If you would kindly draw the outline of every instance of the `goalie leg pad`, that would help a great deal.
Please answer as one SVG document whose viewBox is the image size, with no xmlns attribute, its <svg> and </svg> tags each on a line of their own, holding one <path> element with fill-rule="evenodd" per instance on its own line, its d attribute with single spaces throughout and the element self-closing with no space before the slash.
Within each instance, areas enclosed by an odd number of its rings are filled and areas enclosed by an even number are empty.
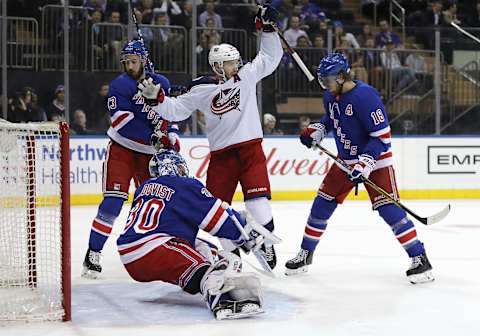
<svg viewBox="0 0 480 336">
<path fill-rule="evenodd" d="M 258 314 L 263 312 L 259 278 L 254 273 L 244 273 L 236 272 L 233 268 L 235 264 L 223 258 L 209 269 L 202 280 L 201 287 L 206 303 L 217 319 L 232 319 L 245 317 Z"/>
</svg>

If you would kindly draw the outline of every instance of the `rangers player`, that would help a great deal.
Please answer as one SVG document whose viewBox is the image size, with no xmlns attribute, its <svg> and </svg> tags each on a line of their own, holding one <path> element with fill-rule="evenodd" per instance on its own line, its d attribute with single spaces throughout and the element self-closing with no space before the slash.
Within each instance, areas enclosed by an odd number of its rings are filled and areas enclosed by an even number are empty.
<svg viewBox="0 0 480 336">
<path fill-rule="evenodd" d="M 301 132 L 300 139 L 302 144 L 310 148 L 321 142 L 328 132 L 332 132 L 335 139 L 339 157 L 352 167 L 350 172 L 346 172 L 335 165 L 331 167 L 319 189 L 306 224 L 300 251 L 297 256 L 286 263 L 286 275 L 305 272 L 312 261 L 314 251 L 327 226 L 327 222 L 339 204 L 341 204 L 355 185 L 362 181 L 362 177 L 368 178 L 399 200 L 393 166 L 390 129 L 386 112 L 383 104 L 377 91 L 365 83 L 351 79 L 349 63 L 344 55 L 337 53 L 327 55 L 321 60 L 317 73 L 320 84 L 325 89 L 324 100 L 325 114 L 320 122 L 311 124 Z M 398 207 L 367 185 L 365 185 L 373 207 L 390 227 L 397 239 L 411 259 L 411 265 L 406 273 L 411 283 L 429 282 L 433 280 L 432 267 L 426 255 L 423 243 L 419 240 L 413 223 L 404 210 Z"/>
</svg>

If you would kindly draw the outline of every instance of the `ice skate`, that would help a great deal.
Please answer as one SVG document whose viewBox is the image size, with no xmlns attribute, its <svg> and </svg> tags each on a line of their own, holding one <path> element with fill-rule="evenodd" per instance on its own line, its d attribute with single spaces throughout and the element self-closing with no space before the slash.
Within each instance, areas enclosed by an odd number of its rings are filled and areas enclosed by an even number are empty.
<svg viewBox="0 0 480 336">
<path fill-rule="evenodd" d="M 286 266 L 285 274 L 288 275 L 293 275 L 307 272 L 308 270 L 308 266 L 312 264 L 313 256 L 313 251 L 309 251 L 307 250 L 301 249 L 297 256 L 287 262 L 285 266 Z"/>
<path fill-rule="evenodd" d="M 97 279 L 99 276 L 102 270 L 102 266 L 100 264 L 100 260 L 101 254 L 100 252 L 96 252 L 89 249 L 88 248 L 83 264 L 83 270 L 81 276 L 84 278 L 93 279 Z"/>
<path fill-rule="evenodd" d="M 410 268 L 405 272 L 409 280 L 412 284 L 416 284 L 421 283 L 430 282 L 434 280 L 434 277 L 432 271 L 432 267 L 425 253 L 421 254 L 421 255 L 411 258 L 411 264 Z"/>
</svg>

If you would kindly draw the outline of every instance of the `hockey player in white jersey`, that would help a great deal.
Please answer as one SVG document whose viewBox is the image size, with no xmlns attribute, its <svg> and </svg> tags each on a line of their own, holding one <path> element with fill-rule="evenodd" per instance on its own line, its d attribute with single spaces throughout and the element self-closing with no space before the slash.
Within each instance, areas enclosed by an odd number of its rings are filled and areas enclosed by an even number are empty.
<svg viewBox="0 0 480 336">
<path fill-rule="evenodd" d="M 193 80 L 187 93 L 176 98 L 166 97 L 160 85 L 152 83 L 148 78 L 137 86 L 146 100 L 158 102 L 153 108 L 164 120 L 175 121 L 185 120 L 198 109 L 205 114 L 207 135 L 211 154 L 207 175 L 207 188 L 215 196 L 230 204 L 239 181 L 241 185 L 246 207 L 256 221 L 272 232 L 274 228 L 272 213 L 269 202 L 271 195 L 265 155 L 261 145 L 263 136 L 256 96 L 256 83 L 270 74 L 277 68 L 283 54 L 282 46 L 274 25 L 279 13 L 272 7 L 267 5 L 260 8 L 256 18 L 257 29 L 262 29 L 260 51 L 253 61 L 242 66 L 240 53 L 234 46 L 227 44 L 214 45 L 209 52 L 209 62 L 216 76 L 205 76 Z M 262 249 L 271 268 L 276 266 L 276 257 L 273 245 L 267 245 Z"/>
</svg>

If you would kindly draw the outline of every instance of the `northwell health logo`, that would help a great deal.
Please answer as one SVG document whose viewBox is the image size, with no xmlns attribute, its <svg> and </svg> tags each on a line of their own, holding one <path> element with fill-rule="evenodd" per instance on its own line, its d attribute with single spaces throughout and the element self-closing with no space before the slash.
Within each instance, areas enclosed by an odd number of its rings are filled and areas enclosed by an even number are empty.
<svg viewBox="0 0 480 336">
<path fill-rule="evenodd" d="M 480 174 L 480 146 L 428 146 L 428 174 Z"/>
</svg>

